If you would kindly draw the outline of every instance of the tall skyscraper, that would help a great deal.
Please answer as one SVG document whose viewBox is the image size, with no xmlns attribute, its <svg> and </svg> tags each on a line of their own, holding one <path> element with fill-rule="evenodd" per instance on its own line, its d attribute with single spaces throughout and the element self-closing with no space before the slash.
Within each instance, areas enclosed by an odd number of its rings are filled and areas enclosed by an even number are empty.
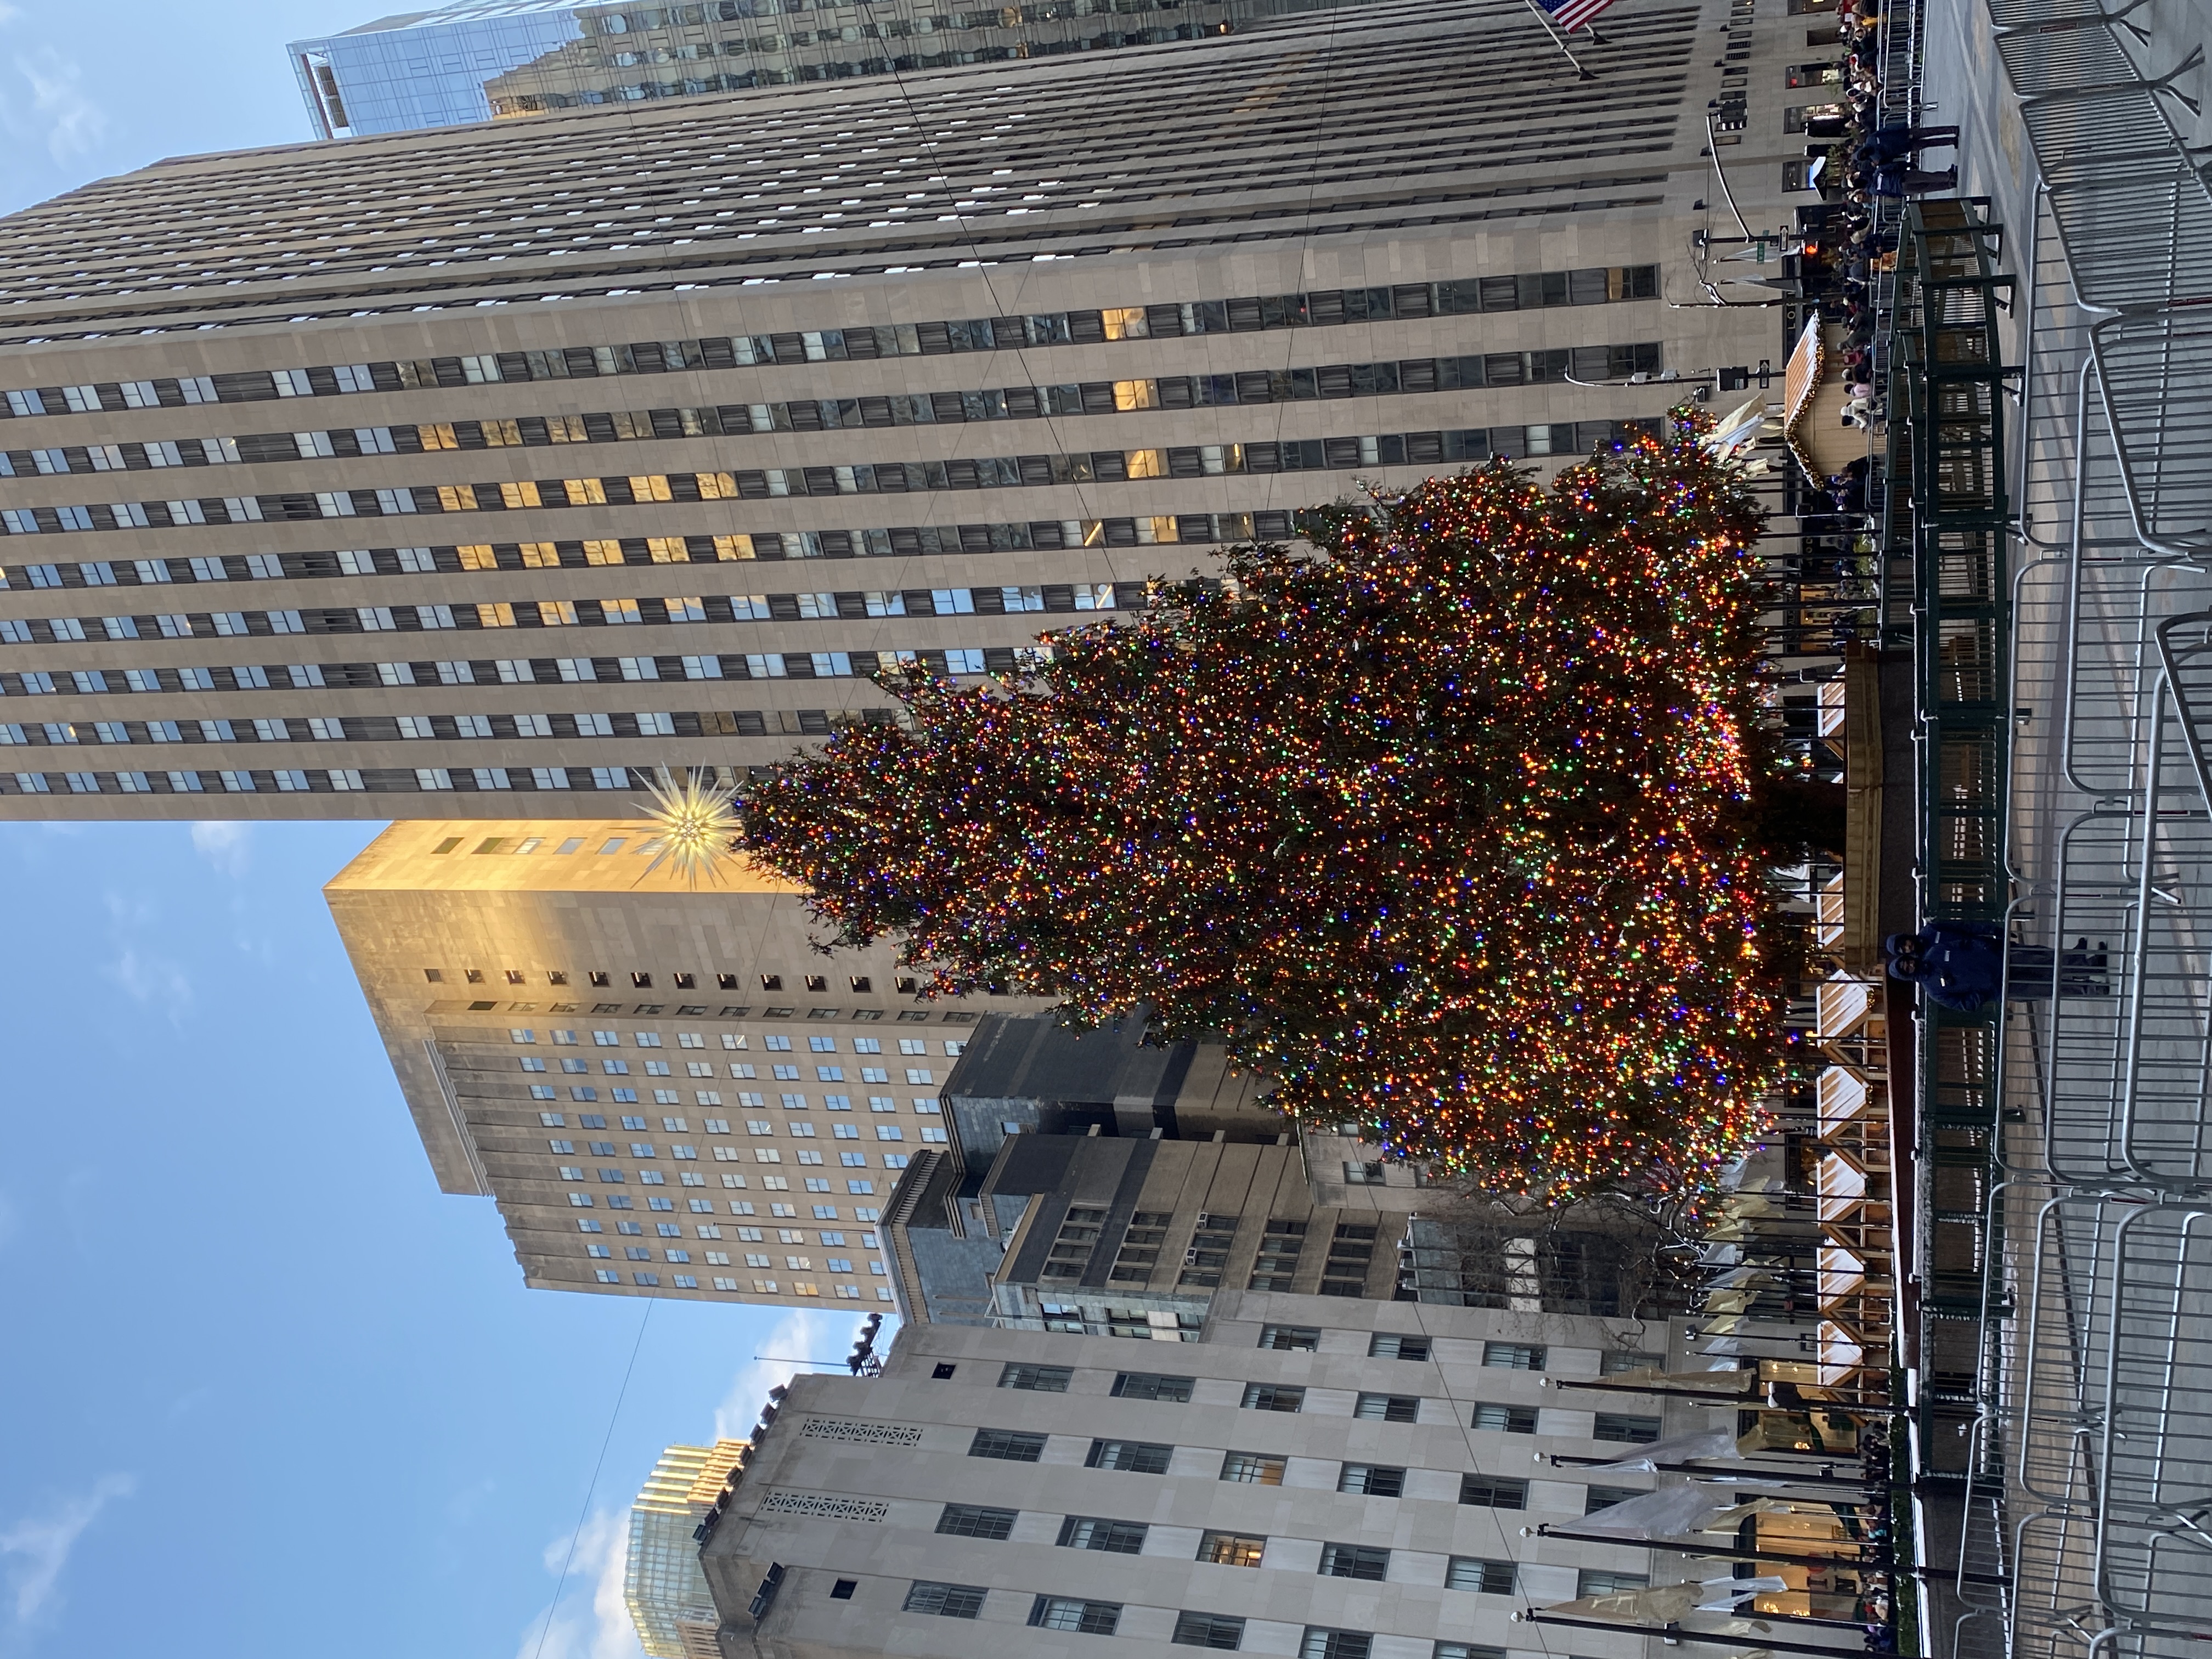
<svg viewBox="0 0 2212 1659">
<path fill-rule="evenodd" d="M 981 1012 L 1024 1006 L 986 996 L 970 1006 L 915 1005 L 887 949 L 819 956 L 795 891 L 738 865 L 695 892 L 665 867 L 648 874 L 655 841 L 637 819 L 396 823 L 329 884 L 325 894 L 442 1189 L 495 1197 L 528 1284 L 538 1287 L 741 1302 L 869 1306 L 893 1300 L 878 1225 L 891 1190 L 917 1152 L 951 1145 L 938 1091 Z"/>
<path fill-rule="evenodd" d="M 1668 1324 L 1224 1289 L 1196 1339 L 1172 1342 L 935 1324 L 902 1326 L 881 1377 L 800 1376 L 713 1516 L 701 1559 L 722 1618 L 723 1655 L 875 1655 L 895 1629 L 899 1652 L 918 1656 L 1078 1653 L 1094 1638 L 1322 1659 L 1486 1659 L 1541 1647 L 1622 1658 L 1646 1651 L 1634 1629 L 1551 1632 L 1512 1622 L 1517 1609 L 1701 1574 L 1626 1538 L 1529 1536 L 1540 1524 L 1571 1534 L 1585 1516 L 1653 1487 L 1652 1474 L 1589 1467 L 1674 1432 L 1734 1430 L 1734 1411 L 1635 1391 L 1627 1370 L 1668 1362 L 1688 1369 L 1686 1330 Z M 1554 1385 L 1606 1382 L 1610 1372 L 1626 1386 L 1615 1393 Z"/>
<path fill-rule="evenodd" d="M 1705 372 L 1773 354 L 1771 313 L 1707 305 L 1691 250 L 1717 197 L 1703 106 L 1741 92 L 1759 118 L 1718 141 L 1742 213 L 1765 222 L 1781 202 L 1784 21 L 1705 3 L 1622 8 L 1579 82 L 1525 6 L 1457 0 L 1140 51 L 545 116 L 527 122 L 186 159 L 94 185 L 0 222 L 0 812 L 20 817 L 470 817 L 524 793 L 527 817 L 601 817 L 654 768 L 757 765 L 890 703 L 862 673 L 909 657 L 956 676 L 1012 667 L 1039 631 L 1137 603 L 1147 576 L 1201 570 L 1223 540 L 1290 533 L 1293 508 L 1483 459 L 1577 453 L 1683 394 L 1634 377 Z"/>
<path fill-rule="evenodd" d="M 289 50 L 316 137 L 381 134 L 561 110 L 1127 48 L 1226 33 L 1255 18 L 1316 9 L 1322 0 L 1076 0 L 1053 5 L 934 12 L 902 0 L 729 0 L 653 7 L 566 0 L 460 0 L 459 3 L 380 18 L 338 34 L 291 42 Z"/>
<path fill-rule="evenodd" d="M 630 1510 L 623 1597 L 643 1650 L 652 1659 L 720 1659 L 714 1632 L 719 1620 L 700 1563 L 695 1532 L 748 1449 L 746 1442 L 719 1439 L 712 1448 L 675 1444 L 665 1449 Z"/>
</svg>

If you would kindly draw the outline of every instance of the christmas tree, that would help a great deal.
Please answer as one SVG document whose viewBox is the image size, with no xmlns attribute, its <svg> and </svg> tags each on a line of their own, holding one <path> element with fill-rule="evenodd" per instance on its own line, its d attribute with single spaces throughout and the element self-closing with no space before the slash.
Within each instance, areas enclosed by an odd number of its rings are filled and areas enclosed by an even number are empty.
<svg viewBox="0 0 2212 1659">
<path fill-rule="evenodd" d="M 1776 1083 L 1784 976 L 1759 845 L 1756 513 L 1734 464 L 1707 453 L 1686 416 L 1541 483 L 1505 463 L 1425 483 L 1376 510 L 1323 510 L 1301 525 L 1319 554 L 1261 544 L 1231 552 L 1224 581 L 1161 585 L 1142 613 L 1049 635 L 1054 658 L 1026 681 L 960 686 L 917 672 L 886 683 L 905 704 L 899 723 L 855 726 L 755 787 L 740 806 L 750 855 L 810 889 L 830 945 L 893 938 L 937 994 L 989 987 L 1054 999 L 1068 1021 L 1093 1025 L 1148 1009 L 1156 1034 L 1213 1036 L 1274 1083 L 1277 1106 L 1319 1122 L 1358 1118 L 1391 1149 L 1485 1189 L 1566 1201 L 1613 1187 L 1679 1192 L 1742 1151 L 1764 1124 L 1759 1098 Z"/>
</svg>

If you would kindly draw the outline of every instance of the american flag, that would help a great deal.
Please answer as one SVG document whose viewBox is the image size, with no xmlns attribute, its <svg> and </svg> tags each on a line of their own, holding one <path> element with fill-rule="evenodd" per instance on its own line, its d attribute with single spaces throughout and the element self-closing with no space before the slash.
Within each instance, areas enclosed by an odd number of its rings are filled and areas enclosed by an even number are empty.
<svg viewBox="0 0 2212 1659">
<path fill-rule="evenodd" d="M 1613 0 L 1535 0 L 1543 10 L 1564 32 L 1570 33 L 1588 24 L 1613 3 Z"/>
</svg>

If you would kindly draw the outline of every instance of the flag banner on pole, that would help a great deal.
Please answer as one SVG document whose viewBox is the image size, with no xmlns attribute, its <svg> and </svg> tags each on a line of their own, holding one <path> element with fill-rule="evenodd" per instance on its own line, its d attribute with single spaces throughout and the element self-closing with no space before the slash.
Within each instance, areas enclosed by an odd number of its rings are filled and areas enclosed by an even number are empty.
<svg viewBox="0 0 2212 1659">
<path fill-rule="evenodd" d="M 1613 0 L 1537 0 L 1537 3 L 1564 32 L 1570 33 L 1589 23 L 1612 3 Z"/>
</svg>

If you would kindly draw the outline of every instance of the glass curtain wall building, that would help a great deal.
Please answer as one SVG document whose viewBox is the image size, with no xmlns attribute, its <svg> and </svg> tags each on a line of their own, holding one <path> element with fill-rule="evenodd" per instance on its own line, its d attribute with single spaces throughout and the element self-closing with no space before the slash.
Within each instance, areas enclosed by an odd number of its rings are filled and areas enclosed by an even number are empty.
<svg viewBox="0 0 2212 1659">
<path fill-rule="evenodd" d="M 718 1440 L 713 1447 L 673 1444 L 665 1449 L 631 1509 L 624 1578 L 624 1601 L 647 1659 L 722 1659 L 714 1635 L 720 1620 L 700 1561 L 695 1532 L 749 1448 L 744 1441 Z"/>
<path fill-rule="evenodd" d="M 1231 32 L 1255 18 L 1309 9 L 1320 0 L 1066 0 L 940 12 L 908 0 L 713 0 L 670 6 L 579 3 L 579 0 L 462 0 L 461 3 L 383 18 L 334 35 L 292 42 L 288 50 L 317 135 L 326 138 L 387 133 L 574 108 L 1153 45 Z"/>
</svg>

